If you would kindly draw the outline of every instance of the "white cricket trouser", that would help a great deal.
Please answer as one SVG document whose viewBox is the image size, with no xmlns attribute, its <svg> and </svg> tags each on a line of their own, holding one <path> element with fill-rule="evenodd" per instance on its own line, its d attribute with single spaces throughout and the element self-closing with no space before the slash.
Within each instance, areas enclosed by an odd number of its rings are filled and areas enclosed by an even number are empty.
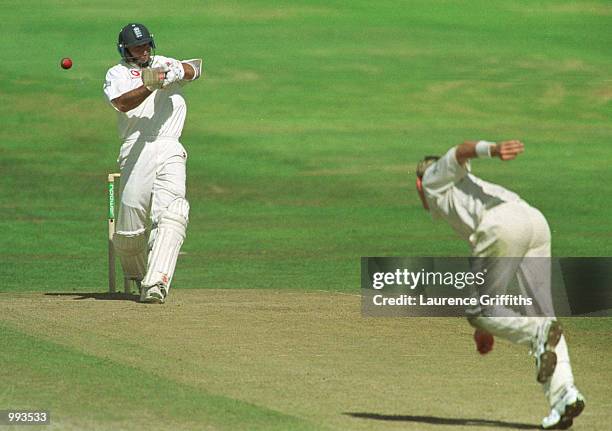
<svg viewBox="0 0 612 431">
<path fill-rule="evenodd" d="M 161 215 L 174 200 L 180 197 L 185 199 L 186 187 L 186 164 L 187 154 L 183 146 L 177 139 L 169 138 L 159 138 L 149 141 L 142 139 L 132 143 L 125 143 L 121 148 L 118 161 L 121 172 L 121 200 L 117 222 L 116 231 L 133 235 L 144 232 L 149 223 L 154 230 Z"/>
<path fill-rule="evenodd" d="M 547 221 L 541 212 L 521 201 L 501 204 L 485 212 L 475 232 L 470 238 L 474 258 L 483 258 L 487 268 L 487 280 L 486 293 L 493 295 L 504 294 L 509 284 L 515 279 L 521 292 L 535 299 L 534 309 L 528 310 L 537 315 L 551 317 L 524 317 L 510 309 L 497 307 L 489 309 L 482 309 L 479 317 L 470 320 L 472 324 L 492 334 L 516 343 L 531 347 L 538 328 L 544 321 L 554 316 L 550 287 L 551 270 L 550 265 L 551 252 L 550 247 L 551 237 Z M 568 384 L 573 384 L 573 376 L 565 338 L 562 336 L 556 350 L 558 363 L 552 378 L 543 386 L 545 394 L 551 406 L 555 401 L 560 391 Z"/>
<path fill-rule="evenodd" d="M 159 268 L 155 267 L 158 262 L 147 262 L 147 250 L 153 249 L 156 240 L 160 219 L 172 202 L 185 197 L 186 185 L 186 165 L 187 153 L 179 141 L 173 138 L 159 138 L 146 140 L 145 138 L 123 144 L 118 161 L 121 169 L 121 195 L 115 235 L 113 241 L 117 247 L 124 273 L 135 280 L 144 280 L 148 274 L 152 280 L 152 272 L 157 274 Z M 146 227 L 151 227 L 147 247 L 145 237 Z M 172 274 L 164 274 L 167 280 L 171 280 Z M 176 256 L 173 256 L 173 270 Z"/>
</svg>

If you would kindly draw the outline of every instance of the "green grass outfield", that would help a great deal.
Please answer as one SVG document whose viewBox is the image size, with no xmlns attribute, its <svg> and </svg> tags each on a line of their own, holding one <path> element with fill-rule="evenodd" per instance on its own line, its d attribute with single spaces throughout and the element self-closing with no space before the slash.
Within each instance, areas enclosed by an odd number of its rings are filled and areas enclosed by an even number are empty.
<svg viewBox="0 0 612 431">
<path fill-rule="evenodd" d="M 485 395 L 498 401 L 497 406 L 480 410 L 470 380 L 450 386 L 441 378 L 452 373 L 455 362 L 463 371 L 474 373 L 474 357 L 466 323 L 453 321 L 360 320 L 358 306 L 342 320 L 309 312 L 311 294 L 342 298 L 358 293 L 360 256 L 462 256 L 470 251 L 446 225 L 430 221 L 413 190 L 414 164 L 422 155 L 440 153 L 465 139 L 522 139 L 527 152 L 515 162 L 474 161 L 474 173 L 512 188 L 546 215 L 553 233 L 553 253 L 557 256 L 612 256 L 611 100 L 612 45 L 609 40 L 612 6 L 608 1 L 471 0 L 467 1 L 197 1 L 149 3 L 5 0 L 0 5 L 3 65 L 0 69 L 0 337 L 0 408 L 33 406 L 55 410 L 59 429 L 194 429 L 194 421 L 206 429 L 451 429 L 446 425 L 396 420 L 359 419 L 342 413 L 482 419 L 483 424 L 456 424 L 455 428 L 494 427 L 537 423 L 546 406 L 532 407 L 538 395 L 524 351 L 500 342 L 500 354 L 482 365 L 478 389 L 500 379 Z M 102 97 L 105 70 L 117 62 L 116 36 L 128 21 L 141 21 L 154 32 L 159 54 L 183 58 L 203 57 L 206 77 L 185 90 L 189 112 L 182 140 L 188 151 L 188 198 L 191 205 L 190 224 L 168 308 L 145 308 L 131 302 L 95 300 L 106 288 L 106 174 L 115 170 L 118 147 L 115 114 Z M 612 379 L 612 370 L 595 362 L 612 350 L 612 321 L 575 319 L 566 321 L 577 376 L 589 400 L 582 429 L 605 429 L 604 405 L 612 396 L 601 383 Z M 295 293 L 305 305 L 293 314 L 290 299 L 268 309 L 261 297 L 249 308 L 252 328 L 296 329 L 296 334 L 268 332 L 281 340 L 268 351 L 284 357 L 266 371 L 269 359 L 258 348 L 275 342 L 255 331 L 241 344 L 231 343 L 240 331 L 218 333 L 232 321 L 205 317 L 197 337 L 220 352 L 206 360 L 191 339 L 182 357 L 180 335 L 198 323 L 199 311 L 210 311 L 205 299 L 216 292 L 236 293 L 226 304 L 237 306 L 252 296 Z M 368 328 L 379 329 L 399 344 L 404 334 L 423 331 L 428 343 L 411 334 L 412 344 L 364 353 L 370 340 L 358 338 Z M 449 369 L 419 368 L 437 346 Z M 156 323 L 156 312 L 170 319 L 160 341 L 143 326 Z M 84 314 L 91 306 L 92 322 L 121 324 L 117 335 L 90 327 Z M 183 321 L 170 318 L 191 301 L 204 304 Z M 375 359 L 377 351 L 391 364 L 370 374 L 362 367 Z M 309 383 L 313 373 L 324 382 L 301 394 L 296 388 Z M 61 57 L 71 56 L 75 66 L 66 72 L 58 67 Z M 441 387 L 466 405 L 445 404 Z M 515 383 L 495 372 L 506 367 L 520 379 Z M 368 398 L 392 397 L 389 404 L 366 404 Z M 405 355 L 413 358 L 406 369 L 395 369 Z M 525 399 L 508 401 L 512 389 Z M 75 293 L 71 296 L 44 296 L 48 292 Z M 314 325 L 300 330 L 301 319 Z"/>
</svg>

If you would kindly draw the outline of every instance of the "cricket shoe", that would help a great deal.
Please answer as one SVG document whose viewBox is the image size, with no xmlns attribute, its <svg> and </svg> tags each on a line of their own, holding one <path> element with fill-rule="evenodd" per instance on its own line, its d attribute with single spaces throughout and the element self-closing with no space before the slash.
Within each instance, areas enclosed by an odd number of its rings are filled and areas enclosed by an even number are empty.
<svg viewBox="0 0 612 431">
<path fill-rule="evenodd" d="M 539 327 L 533 344 L 532 353 L 535 357 L 536 361 L 536 378 L 538 382 L 542 384 L 548 381 L 554 373 L 557 362 L 557 357 L 555 349 L 563 333 L 562 328 L 559 322 L 552 319 L 548 319 Z"/>
<path fill-rule="evenodd" d="M 573 423 L 573 419 L 581 414 L 585 406 L 585 399 L 580 393 L 574 385 L 566 387 L 558 401 L 554 404 L 549 415 L 542 420 L 542 428 L 547 430 L 554 429 L 559 429 L 564 430 L 570 428 Z"/>
<path fill-rule="evenodd" d="M 142 285 L 141 289 L 140 302 L 147 303 L 151 303 L 164 304 L 167 294 L 167 288 L 164 284 L 160 282 L 152 286 L 147 287 Z"/>
</svg>

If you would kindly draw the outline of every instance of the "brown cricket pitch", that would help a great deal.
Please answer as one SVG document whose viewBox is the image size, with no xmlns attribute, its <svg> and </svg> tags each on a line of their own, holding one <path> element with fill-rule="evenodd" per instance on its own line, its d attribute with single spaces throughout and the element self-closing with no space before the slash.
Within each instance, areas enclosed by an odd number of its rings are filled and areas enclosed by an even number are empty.
<svg viewBox="0 0 612 431">
<path fill-rule="evenodd" d="M 150 306 L 130 300 L 111 300 L 108 294 L 0 294 L 0 321 L 22 332 L 124 365 L 147 371 L 152 376 L 159 376 L 310 421 L 323 429 L 354 430 L 448 430 L 448 420 L 462 429 L 470 429 L 470 421 L 477 421 L 479 430 L 497 429 L 501 426 L 537 426 L 547 407 L 539 387 L 534 380 L 532 361 L 525 350 L 504 342 L 496 343 L 494 351 L 484 357 L 477 354 L 472 339 L 472 330 L 462 318 L 362 318 L 360 311 L 360 296 L 350 294 L 280 290 L 174 290 L 164 306 Z M 612 377 L 612 366 L 597 359 L 612 354 L 612 335 L 587 332 L 567 319 L 566 325 L 576 377 L 589 402 L 579 424 L 589 429 L 598 429 L 605 417 L 605 405 L 610 394 L 601 379 Z M 147 423 L 138 423 L 133 429 L 147 427 Z"/>
</svg>

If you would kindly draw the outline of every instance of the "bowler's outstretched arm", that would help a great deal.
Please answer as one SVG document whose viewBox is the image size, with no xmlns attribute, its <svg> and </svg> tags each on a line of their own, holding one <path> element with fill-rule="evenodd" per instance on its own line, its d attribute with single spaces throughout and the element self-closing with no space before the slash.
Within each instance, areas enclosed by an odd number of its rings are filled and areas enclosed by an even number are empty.
<svg viewBox="0 0 612 431">
<path fill-rule="evenodd" d="M 466 141 L 456 147 L 456 156 L 457 162 L 463 166 L 468 159 L 480 157 L 498 157 L 503 161 L 511 160 L 515 158 L 524 151 L 524 145 L 521 141 L 515 140 L 510 140 L 497 143 L 482 141 Z"/>
</svg>

